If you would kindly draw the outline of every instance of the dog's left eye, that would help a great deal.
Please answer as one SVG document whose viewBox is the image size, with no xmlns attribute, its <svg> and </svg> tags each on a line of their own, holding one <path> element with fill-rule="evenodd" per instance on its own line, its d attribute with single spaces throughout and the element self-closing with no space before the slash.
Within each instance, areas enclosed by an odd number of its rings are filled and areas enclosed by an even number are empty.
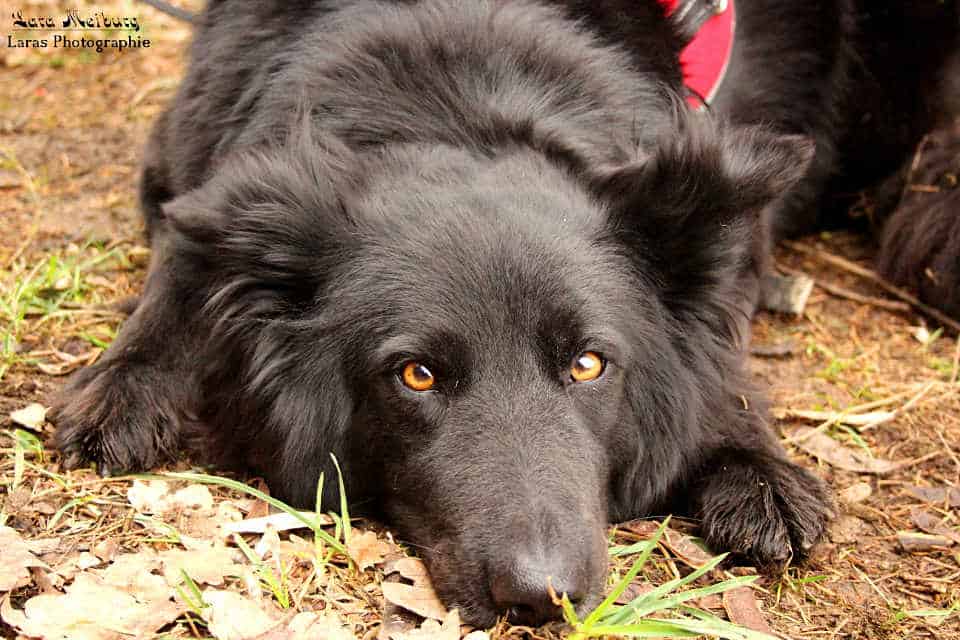
<svg viewBox="0 0 960 640">
<path fill-rule="evenodd" d="M 586 351 L 577 356 L 571 365 L 570 372 L 571 377 L 574 382 L 585 382 L 597 379 L 603 372 L 606 364 L 604 359 L 601 355 L 591 351 Z"/>
<path fill-rule="evenodd" d="M 434 374 L 424 365 L 418 362 L 412 361 L 405 364 L 401 372 L 400 377 L 404 385 L 413 391 L 422 392 L 429 391 L 434 387 L 435 381 Z"/>
</svg>

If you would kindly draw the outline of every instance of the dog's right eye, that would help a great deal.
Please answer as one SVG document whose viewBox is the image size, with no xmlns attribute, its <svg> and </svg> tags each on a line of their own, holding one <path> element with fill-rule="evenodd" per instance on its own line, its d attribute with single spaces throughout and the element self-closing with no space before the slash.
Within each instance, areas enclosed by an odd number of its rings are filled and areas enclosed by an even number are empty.
<svg viewBox="0 0 960 640">
<path fill-rule="evenodd" d="M 587 351 L 580 354 L 573 362 L 570 369 L 571 379 L 575 382 L 588 382 L 596 379 L 603 373 L 606 363 L 602 356 L 595 352 Z"/>
<path fill-rule="evenodd" d="M 400 377 L 404 385 L 413 391 L 422 392 L 431 390 L 434 386 L 435 382 L 435 378 L 432 372 L 424 365 L 418 362 L 412 361 L 405 364 L 402 370 Z"/>
</svg>

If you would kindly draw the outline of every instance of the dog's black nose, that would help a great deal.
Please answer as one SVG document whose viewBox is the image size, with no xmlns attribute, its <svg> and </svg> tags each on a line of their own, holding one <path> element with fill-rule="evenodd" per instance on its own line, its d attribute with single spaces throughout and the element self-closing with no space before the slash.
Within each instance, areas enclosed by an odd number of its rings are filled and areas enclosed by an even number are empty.
<svg viewBox="0 0 960 640">
<path fill-rule="evenodd" d="M 550 592 L 551 585 L 558 598 L 564 592 L 574 606 L 581 601 L 589 588 L 587 577 L 578 575 L 582 573 L 572 566 L 566 566 L 562 559 L 524 556 L 513 561 L 492 576 L 491 591 L 495 605 L 514 624 L 537 626 L 554 619 L 560 619 L 562 615 L 560 606 L 554 602 Z"/>
</svg>

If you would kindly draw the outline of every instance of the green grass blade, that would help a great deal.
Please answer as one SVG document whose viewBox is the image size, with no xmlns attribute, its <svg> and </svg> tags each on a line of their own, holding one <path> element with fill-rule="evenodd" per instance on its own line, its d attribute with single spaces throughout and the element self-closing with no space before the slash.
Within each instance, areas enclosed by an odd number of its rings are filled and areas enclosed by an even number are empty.
<svg viewBox="0 0 960 640">
<path fill-rule="evenodd" d="M 706 611 L 681 605 L 679 610 L 692 616 L 697 619 L 695 624 L 691 620 L 685 623 L 689 625 L 696 624 L 702 629 L 701 633 L 712 635 L 729 640 L 778 640 L 777 638 L 768 634 L 750 629 L 722 619 Z"/>
<path fill-rule="evenodd" d="M 330 452 L 330 456 L 336 469 L 338 477 L 338 483 L 340 494 L 340 514 L 343 524 L 343 536 L 344 544 L 349 544 L 350 538 L 352 532 L 350 522 L 345 486 L 339 462 L 334 454 Z"/>
<path fill-rule="evenodd" d="M 672 609 L 689 600 L 727 591 L 735 588 L 749 585 L 756 580 L 758 576 L 741 576 L 715 584 L 674 594 L 669 597 L 663 598 L 639 607 L 632 609 L 633 615 L 643 617 L 655 612 L 665 609 Z"/>
<path fill-rule="evenodd" d="M 663 535 L 669 523 L 669 518 L 666 518 L 659 527 L 649 542 L 651 543 L 640 555 L 622 579 L 615 586 L 611 592 L 586 618 L 583 623 L 584 627 L 588 628 L 596 624 L 636 577 L 644 566 Z"/>
<path fill-rule="evenodd" d="M 642 638 L 688 638 L 698 636 L 702 633 L 688 630 L 685 626 L 669 621 L 653 620 L 646 620 L 628 625 L 605 625 L 592 628 L 588 637 L 616 636 Z"/>
<path fill-rule="evenodd" d="M 641 595 L 611 615 L 609 619 L 604 620 L 604 624 L 625 624 L 637 609 L 657 600 L 683 586 L 694 581 L 717 566 L 726 558 L 727 554 L 720 554 L 686 576 L 674 579 L 655 588 L 649 592 Z"/>
<path fill-rule="evenodd" d="M 331 547 L 348 559 L 349 555 L 345 546 L 338 540 L 323 530 L 317 521 L 305 515 L 298 510 L 275 498 L 235 480 L 204 474 L 185 472 L 166 472 L 161 474 L 145 474 L 134 476 L 149 479 L 157 479 L 170 478 L 205 484 L 211 484 L 221 486 L 251 495 L 292 516 L 301 522 Z"/>
<path fill-rule="evenodd" d="M 613 546 L 609 548 L 608 552 L 609 556 L 618 557 L 626 555 L 631 555 L 644 552 L 650 545 L 656 546 L 656 544 L 648 540 L 643 540 L 630 545 L 622 546 Z"/>
</svg>

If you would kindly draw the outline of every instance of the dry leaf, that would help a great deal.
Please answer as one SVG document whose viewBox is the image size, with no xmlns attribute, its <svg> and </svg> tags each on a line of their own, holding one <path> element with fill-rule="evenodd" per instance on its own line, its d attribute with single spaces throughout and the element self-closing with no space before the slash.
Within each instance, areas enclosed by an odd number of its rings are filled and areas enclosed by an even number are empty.
<svg viewBox="0 0 960 640">
<path fill-rule="evenodd" d="M 858 482 L 846 488 L 839 492 L 840 500 L 848 504 L 856 504 L 862 502 L 872 495 L 872 488 L 870 484 L 866 482 Z"/>
<path fill-rule="evenodd" d="M 870 457 L 863 451 L 844 446 L 829 436 L 823 433 L 817 433 L 807 436 L 813 429 L 803 427 L 796 430 L 790 437 L 799 448 L 808 453 L 827 463 L 844 470 L 863 473 L 884 474 L 891 472 L 898 467 L 896 463 L 881 459 Z"/>
<path fill-rule="evenodd" d="M 169 492 L 169 485 L 166 481 L 160 480 L 143 481 L 136 478 L 127 492 L 128 501 L 139 513 L 156 514 L 163 513 L 166 509 Z"/>
<path fill-rule="evenodd" d="M 442 622 L 430 619 L 424 621 L 420 628 L 397 634 L 392 637 L 396 640 L 460 640 L 460 621 L 458 611 L 454 608 L 442 618 Z"/>
<path fill-rule="evenodd" d="M 32 403 L 23 408 L 9 413 L 12 422 L 35 431 L 40 431 L 45 421 L 47 408 L 40 404 L 36 403 Z"/>
<path fill-rule="evenodd" d="M 102 561 L 107 562 L 113 561 L 116 556 L 119 546 L 115 538 L 108 538 L 96 544 L 92 550 L 93 554 Z"/>
<path fill-rule="evenodd" d="M 758 632 L 774 634 L 761 611 L 753 590 L 748 587 L 737 587 L 723 593 L 723 605 L 728 615 L 730 621 Z"/>
<path fill-rule="evenodd" d="M 0 593 L 6 592 L 31 583 L 29 567 L 40 567 L 50 569 L 45 563 L 33 555 L 27 543 L 23 540 L 18 532 L 10 527 L 2 526 L 0 530 Z"/>
<path fill-rule="evenodd" d="M 941 536 L 948 538 L 954 542 L 960 545 L 960 532 L 959 532 L 943 523 L 940 519 L 926 511 L 918 508 L 911 509 L 911 519 L 916 526 L 925 532 Z"/>
<path fill-rule="evenodd" d="M 171 511 L 186 512 L 192 511 L 206 515 L 211 515 L 214 510 L 214 504 L 213 497 L 208 487 L 201 485 L 189 485 L 172 493 L 168 482 L 161 480 L 140 481 L 138 478 L 128 490 L 127 495 L 129 503 L 139 512 L 147 514 L 161 515 Z"/>
<path fill-rule="evenodd" d="M 441 620 L 447 615 L 446 607 L 442 604 L 432 587 L 420 586 L 414 586 L 398 583 L 383 582 L 382 587 L 384 597 L 394 604 L 426 618 Z"/>
<path fill-rule="evenodd" d="M 831 541 L 837 544 L 852 544 L 861 540 L 869 531 L 867 524 L 861 519 L 851 515 L 843 515 L 834 520 L 830 526 L 828 534 Z"/>
<path fill-rule="evenodd" d="M 668 549 L 681 561 L 694 568 L 699 568 L 715 557 L 703 549 L 695 542 L 692 537 L 668 527 L 659 542 Z M 655 535 L 661 524 L 656 520 L 641 519 L 631 521 L 621 524 L 619 528 L 635 533 L 643 538 L 650 539 Z"/>
<path fill-rule="evenodd" d="M 173 549 L 164 551 L 159 554 L 164 576 L 170 585 L 179 584 L 183 580 L 181 571 L 186 572 L 195 582 L 217 586 L 223 584 L 225 576 L 242 576 L 242 567 L 234 562 L 234 551 L 222 545 L 218 545 L 209 548 L 187 550 Z"/>
<path fill-rule="evenodd" d="M 122 554 L 106 568 L 95 572 L 106 584 L 119 588 L 133 595 L 140 601 L 149 601 L 167 599 L 173 596 L 174 591 L 162 576 L 153 573 L 160 565 L 158 555 L 151 549 L 147 548 L 137 553 L 127 554 Z"/>
<path fill-rule="evenodd" d="M 170 497 L 166 507 L 169 509 L 194 510 L 212 513 L 214 505 L 213 497 L 208 487 L 204 485 L 197 484 L 193 484 L 178 490 Z"/>
<path fill-rule="evenodd" d="M 413 613 L 393 603 L 388 599 L 384 598 L 384 608 L 381 616 L 382 622 L 377 635 L 377 640 L 389 640 L 398 635 L 416 628 L 419 618 Z M 391 575 L 387 575 L 380 587 L 389 583 L 398 583 L 402 580 L 401 575 L 394 573 Z"/>
<path fill-rule="evenodd" d="M 287 625 L 285 629 L 273 631 L 273 633 L 281 632 L 275 636 L 277 640 L 355 640 L 355 636 L 334 613 L 330 612 L 322 614 L 311 612 L 303 612 L 296 615 Z M 269 633 L 261 640 L 272 640 L 273 635 Z"/>
<path fill-rule="evenodd" d="M 368 567 L 383 563 L 386 555 L 392 551 L 392 546 L 385 541 L 378 539 L 376 533 L 372 531 L 364 531 L 361 535 L 353 534 L 347 546 L 349 554 L 361 571 Z"/>
<path fill-rule="evenodd" d="M 647 582 L 643 581 L 644 582 L 633 582 L 626 587 L 619 597 L 615 599 L 615 603 L 621 605 L 625 605 L 629 603 L 639 596 L 644 595 L 654 590 L 653 586 Z"/>
<path fill-rule="evenodd" d="M 270 615 L 257 603 L 235 592 L 210 589 L 206 589 L 202 595 L 204 602 L 209 605 L 202 610 L 208 631 L 218 640 L 252 640 L 276 627 L 281 622 Z"/>
<path fill-rule="evenodd" d="M 99 577 L 89 573 L 80 573 L 64 594 L 42 594 L 29 599 L 22 610 L 15 609 L 5 600 L 2 615 L 4 621 L 15 627 L 24 635 L 42 638 L 68 638 L 72 640 L 112 640 L 124 637 L 148 637 L 177 618 L 183 611 L 182 607 L 170 600 L 141 601 L 123 590 L 106 584 Z"/>
<path fill-rule="evenodd" d="M 950 508 L 960 508 L 960 489 L 953 487 L 932 487 L 912 486 L 907 488 L 908 492 L 917 498 L 924 501 L 940 505 L 948 504 Z"/>
</svg>

